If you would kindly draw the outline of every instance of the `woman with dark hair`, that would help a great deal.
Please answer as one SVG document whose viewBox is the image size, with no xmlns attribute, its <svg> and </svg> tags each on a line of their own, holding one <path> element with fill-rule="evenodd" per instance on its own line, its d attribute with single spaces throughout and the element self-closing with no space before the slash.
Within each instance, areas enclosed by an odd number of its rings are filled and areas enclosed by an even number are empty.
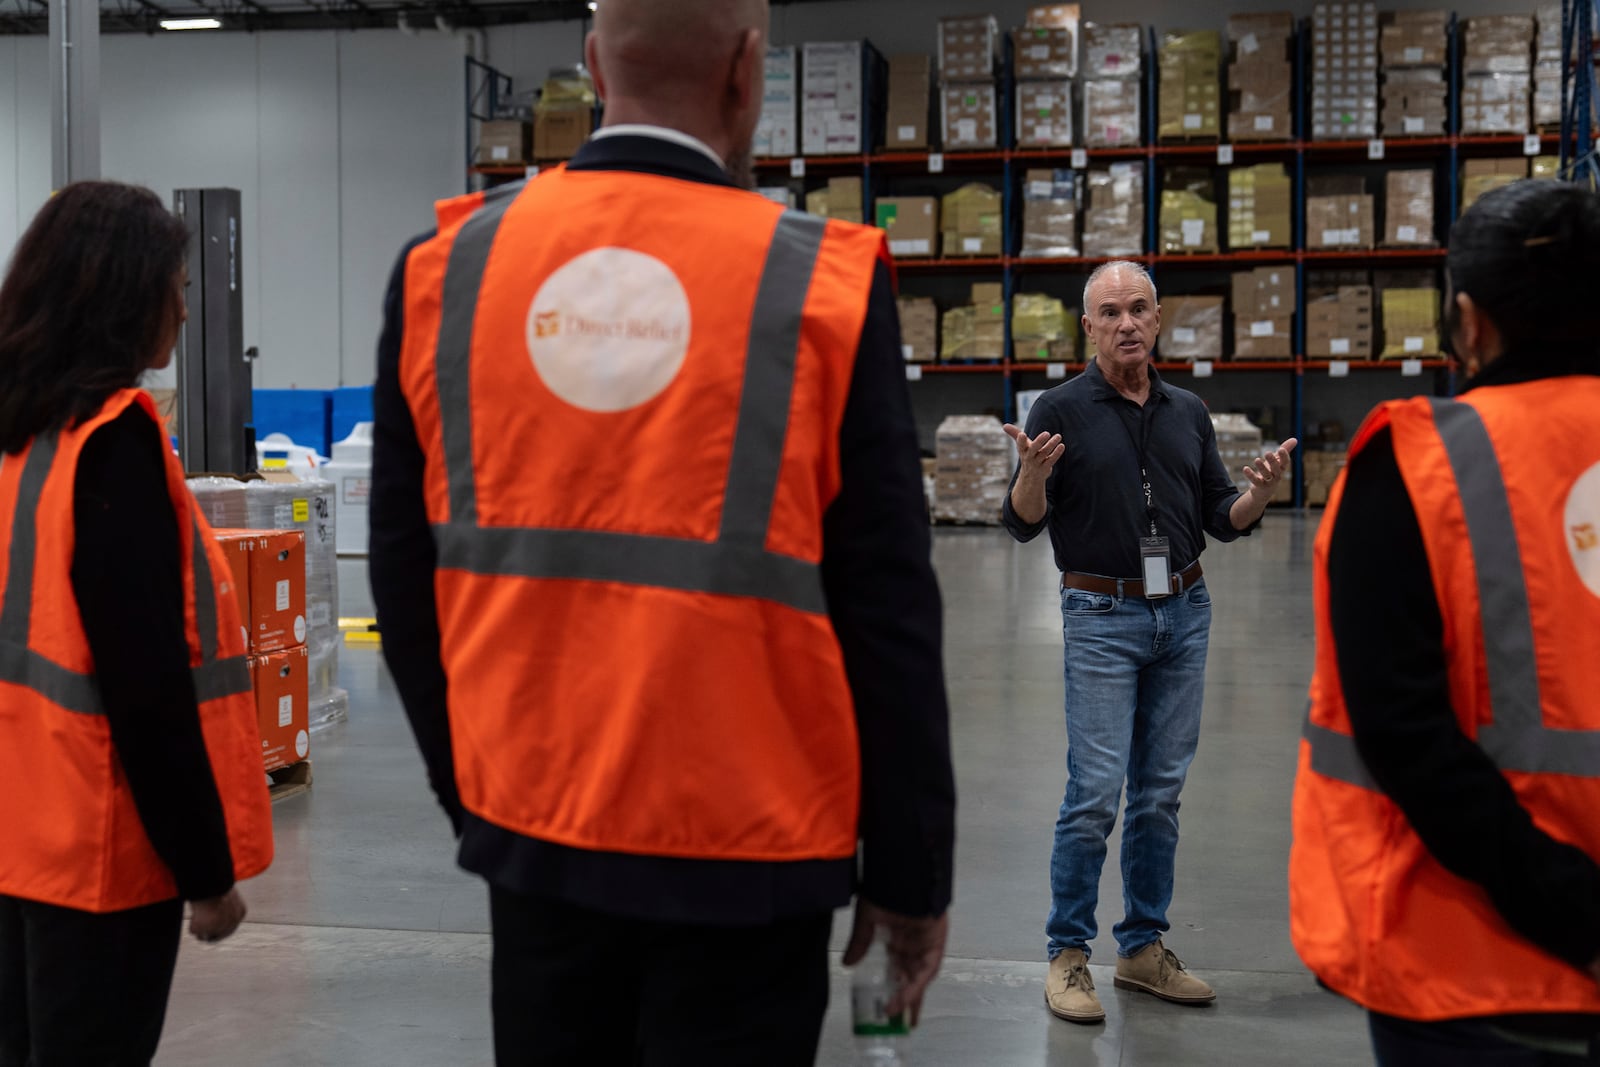
<svg viewBox="0 0 1600 1067">
<path fill-rule="evenodd" d="M 228 564 L 189 493 L 152 401 L 137 385 L 145 371 L 168 365 L 182 319 L 186 229 L 150 191 L 112 183 L 80 183 L 64 189 L 43 207 L 17 247 L 0 293 L 0 797 L 0 1067 L 149 1064 L 158 1044 L 174 969 L 185 900 L 192 904 L 191 933 L 205 942 L 230 936 L 246 913 L 234 882 L 263 871 L 271 858 L 271 826 L 242 629 Z"/>
<path fill-rule="evenodd" d="M 1600 510 L 1600 321 L 1592 302 L 1600 265 L 1600 198 L 1585 188 L 1548 181 L 1524 181 L 1484 196 L 1453 227 L 1448 255 L 1446 331 L 1473 376 L 1458 399 L 1425 397 L 1382 404 L 1352 442 L 1346 474 L 1331 494 L 1315 553 L 1316 666 L 1295 795 L 1290 927 L 1298 952 L 1323 983 L 1366 1007 L 1380 1065 L 1560 1065 L 1600 1060 Z"/>
</svg>

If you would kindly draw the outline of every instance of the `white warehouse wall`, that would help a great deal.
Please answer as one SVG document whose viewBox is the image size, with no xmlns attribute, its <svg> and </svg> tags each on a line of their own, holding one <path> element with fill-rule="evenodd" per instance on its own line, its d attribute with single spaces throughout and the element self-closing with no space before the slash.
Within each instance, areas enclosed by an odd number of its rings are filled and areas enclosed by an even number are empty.
<svg viewBox="0 0 1600 1067">
<path fill-rule="evenodd" d="M 178 186 L 230 186 L 243 193 L 244 344 L 260 348 L 255 384 L 265 388 L 354 386 L 372 381 L 384 285 L 400 247 L 432 224 L 432 202 L 466 190 L 463 45 L 439 34 L 409 37 L 392 30 L 340 33 L 108 35 L 102 39 L 102 173 L 108 178 L 148 185 L 166 199 Z M 6 256 L 50 190 L 49 104 L 45 38 L 0 37 L 0 256 Z"/>
</svg>

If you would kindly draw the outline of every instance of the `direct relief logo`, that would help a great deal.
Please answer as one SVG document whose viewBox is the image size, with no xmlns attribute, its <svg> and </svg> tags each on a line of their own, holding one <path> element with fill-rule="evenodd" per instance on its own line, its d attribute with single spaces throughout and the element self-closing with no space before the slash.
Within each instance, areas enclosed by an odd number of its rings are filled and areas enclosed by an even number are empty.
<svg viewBox="0 0 1600 1067">
<path fill-rule="evenodd" d="M 1586 471 L 1575 483 L 1567 498 L 1565 512 L 1565 526 L 1569 551 L 1578 574 L 1591 593 L 1600 598 L 1600 463 Z"/>
<path fill-rule="evenodd" d="M 564 264 L 547 279 L 534 298 L 527 319 L 527 346 L 537 372 L 550 390 L 570 405 L 593 412 L 618 412 L 635 408 L 659 396 L 677 377 L 686 358 L 691 331 L 691 314 L 687 294 L 675 273 L 656 257 L 628 249 L 610 247 L 589 251 Z"/>
</svg>

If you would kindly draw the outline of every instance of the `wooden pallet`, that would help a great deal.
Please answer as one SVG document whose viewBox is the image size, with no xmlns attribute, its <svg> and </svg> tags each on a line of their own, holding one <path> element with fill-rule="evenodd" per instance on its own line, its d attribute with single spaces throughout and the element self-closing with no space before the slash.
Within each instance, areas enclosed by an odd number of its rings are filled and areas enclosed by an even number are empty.
<svg viewBox="0 0 1600 1067">
<path fill-rule="evenodd" d="M 269 795 L 273 803 L 309 792 L 312 786 L 313 777 L 311 760 L 307 759 L 268 773 L 273 783 L 269 788 Z"/>
</svg>

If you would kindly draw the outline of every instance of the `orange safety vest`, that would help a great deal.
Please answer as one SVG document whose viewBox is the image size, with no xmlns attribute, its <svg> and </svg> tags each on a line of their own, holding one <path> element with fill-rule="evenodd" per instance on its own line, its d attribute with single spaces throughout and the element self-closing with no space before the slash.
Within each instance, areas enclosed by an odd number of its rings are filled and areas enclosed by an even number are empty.
<svg viewBox="0 0 1600 1067">
<path fill-rule="evenodd" d="M 860 769 L 852 699 L 820 579 L 823 515 L 840 489 L 839 435 L 876 264 L 887 256 L 882 232 L 787 211 L 751 193 L 663 177 L 561 169 L 522 185 L 440 204 L 438 236 L 412 250 L 406 268 L 402 385 L 426 455 L 425 498 L 438 550 L 436 586 L 456 774 L 463 808 L 484 821 L 524 836 L 588 850 L 709 860 L 786 861 L 848 858 L 856 852 Z"/>
<path fill-rule="evenodd" d="M 1600 560 L 1600 379 L 1573 377 L 1474 390 L 1459 401 L 1421 398 L 1381 406 L 1352 443 L 1352 459 L 1377 430 L 1389 426 L 1400 471 L 1416 511 L 1442 616 L 1451 700 L 1460 726 L 1495 762 L 1540 830 L 1600 860 Z M 1600 1013 L 1600 990 L 1592 978 L 1525 941 L 1505 923 L 1481 888 L 1448 872 L 1432 857 L 1396 805 L 1373 784 L 1351 736 L 1331 630 L 1327 554 L 1345 482 L 1335 485 L 1315 547 L 1316 665 L 1293 805 L 1294 840 L 1290 862 L 1291 934 L 1302 960 L 1331 988 L 1374 1011 L 1419 1021 L 1527 1013 Z"/>
<path fill-rule="evenodd" d="M 0 456 L 0 572 L 4 589 L 0 613 L 0 812 L 0 894 L 96 913 L 119 911 L 171 899 L 178 894 L 172 875 L 149 842 L 112 740 L 70 577 L 75 542 L 74 489 L 80 452 L 94 431 L 136 404 L 148 411 L 157 435 L 160 418 L 146 393 L 126 390 L 114 394 L 95 417 L 74 428 L 33 440 L 21 454 Z M 272 856 L 271 821 L 242 626 L 226 560 L 185 484 L 182 467 L 163 441 L 168 487 L 176 514 L 183 560 L 186 632 L 203 736 L 223 808 L 236 879 L 252 877 L 267 868 Z M 130 625 L 136 625 L 137 606 L 130 605 Z"/>
</svg>

